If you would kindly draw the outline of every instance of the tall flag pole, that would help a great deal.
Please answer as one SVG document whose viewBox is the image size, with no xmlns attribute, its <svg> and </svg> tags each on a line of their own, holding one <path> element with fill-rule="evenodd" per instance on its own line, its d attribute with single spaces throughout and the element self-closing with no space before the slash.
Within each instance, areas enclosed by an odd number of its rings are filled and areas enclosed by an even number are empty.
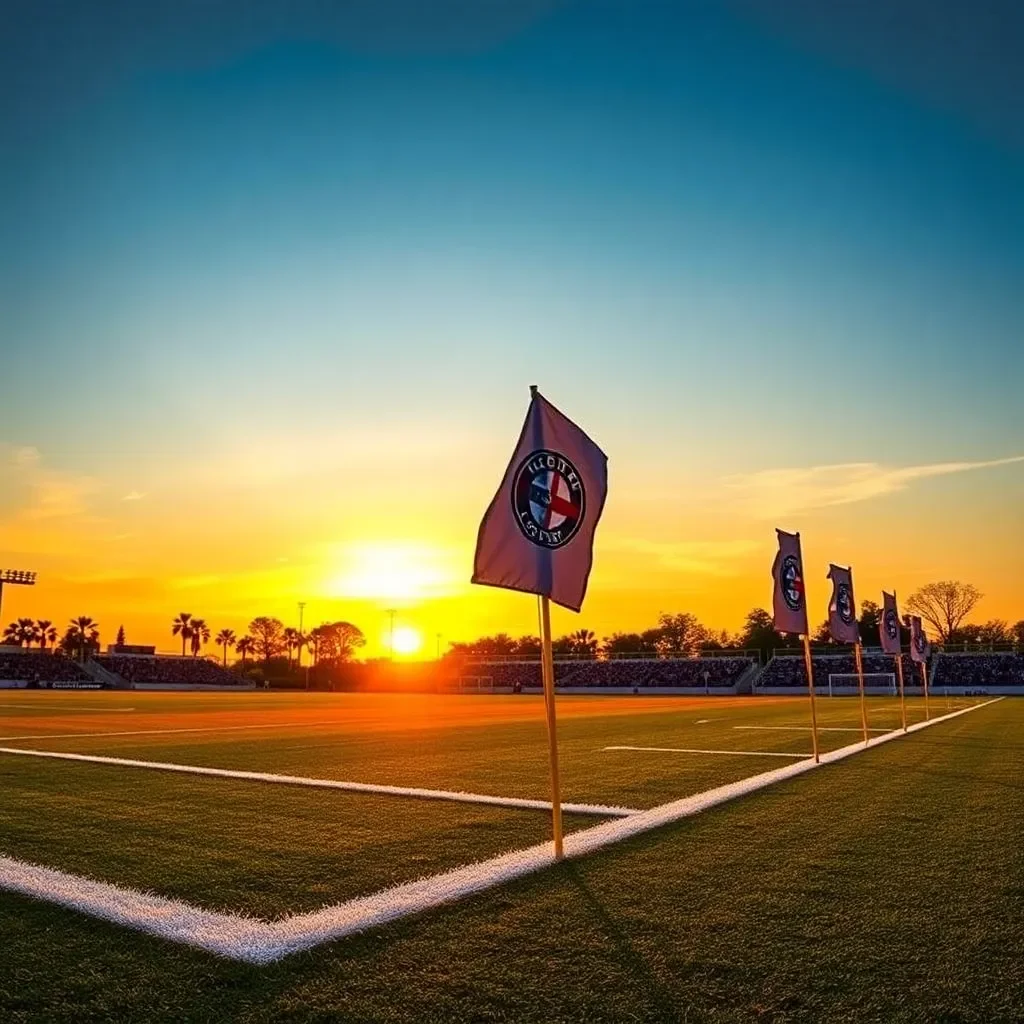
<svg viewBox="0 0 1024 1024">
<path fill-rule="evenodd" d="M 880 642 L 883 652 L 894 657 L 899 689 L 902 726 L 904 732 L 908 731 L 907 726 L 900 626 L 895 592 L 891 594 L 883 591 L 883 606 L 879 626 Z"/>
<path fill-rule="evenodd" d="M 589 437 L 531 386 L 531 401 L 516 448 L 499 487 L 484 516 L 479 529 L 472 582 L 539 595 L 543 684 L 549 741 L 554 849 L 556 860 L 564 857 L 550 614 L 550 601 L 578 612 L 582 607 L 593 559 L 594 536 L 607 496 L 607 456 Z"/>
<path fill-rule="evenodd" d="M 777 528 L 778 550 L 772 568 L 772 575 L 774 583 L 773 598 L 773 620 L 775 629 L 781 633 L 796 634 L 802 636 L 810 706 L 813 757 L 817 764 L 820 759 L 819 754 L 813 671 L 813 660 L 811 654 L 803 567 L 799 532 L 791 535 Z"/>
<path fill-rule="evenodd" d="M 855 665 L 858 678 L 863 737 L 866 745 L 869 737 L 866 706 L 861 639 L 856 609 L 851 568 L 830 563 L 827 578 L 831 579 L 833 584 L 833 592 L 828 609 L 828 617 L 830 634 L 833 640 L 839 643 L 848 643 L 854 646 Z"/>
<path fill-rule="evenodd" d="M 911 616 L 911 659 L 920 666 L 922 680 L 926 720 L 930 719 L 929 706 L 929 698 L 927 664 L 930 653 L 930 645 L 921 620 L 920 616 Z"/>
</svg>

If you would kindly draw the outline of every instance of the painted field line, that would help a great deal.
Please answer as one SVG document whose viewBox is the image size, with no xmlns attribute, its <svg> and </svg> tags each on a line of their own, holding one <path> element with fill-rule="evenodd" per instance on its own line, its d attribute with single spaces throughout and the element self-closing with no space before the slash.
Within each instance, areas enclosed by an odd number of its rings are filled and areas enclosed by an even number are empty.
<svg viewBox="0 0 1024 1024">
<path fill-rule="evenodd" d="M 684 748 L 616 745 L 601 748 L 605 751 L 625 751 L 664 752 L 705 755 L 730 755 L 768 757 L 805 758 L 814 756 L 809 753 L 796 753 L 738 750 Z"/>
<path fill-rule="evenodd" d="M 53 751 L 0 747 L 0 754 L 16 755 L 137 768 L 267 783 L 339 790 L 353 792 L 449 801 L 515 808 L 551 811 L 552 805 L 547 801 L 525 798 L 505 797 L 459 791 L 451 791 L 355 782 L 199 766 Z M 624 817 L 637 813 L 637 809 L 614 806 L 563 803 L 562 808 L 567 813 L 605 817 Z"/>
<path fill-rule="evenodd" d="M 190 945 L 219 955 L 254 964 L 269 963 L 295 953 L 470 896 L 554 865 L 553 844 L 547 842 L 315 911 L 270 922 L 246 916 L 209 912 L 184 903 L 0 856 L 0 887 L 160 937 Z M 577 858 L 821 767 L 810 758 L 752 777 L 568 835 L 565 839 L 565 857 Z M 821 755 L 821 765 L 827 765 L 904 736 L 901 729 Z M 908 727 L 913 733 L 977 710 L 1006 698 L 1001 697 Z"/>
<path fill-rule="evenodd" d="M 811 732 L 811 726 L 768 726 L 738 725 L 731 727 L 736 730 L 781 731 Z M 817 732 L 849 732 L 863 734 L 863 728 L 847 727 L 823 727 L 819 726 Z M 891 731 L 884 728 L 869 728 L 868 733 L 885 733 Z"/>
<path fill-rule="evenodd" d="M 32 734 L 5 736 L 0 737 L 0 741 L 12 741 L 46 739 L 65 739 L 96 738 L 118 736 L 163 735 L 190 733 L 209 733 L 280 728 L 307 728 L 345 725 L 343 721 L 332 722 L 267 723 L 225 726 L 197 727 L 120 731 L 86 732 L 55 734 Z"/>
<path fill-rule="evenodd" d="M 106 708 L 91 706 L 58 706 L 56 711 L 51 707 L 46 709 L 45 714 L 51 717 L 66 713 L 98 713 L 133 712 L 137 709 L 133 707 L 120 707 Z M 40 712 L 41 704 L 26 704 L 0 703 L 0 708 L 27 711 Z"/>
</svg>

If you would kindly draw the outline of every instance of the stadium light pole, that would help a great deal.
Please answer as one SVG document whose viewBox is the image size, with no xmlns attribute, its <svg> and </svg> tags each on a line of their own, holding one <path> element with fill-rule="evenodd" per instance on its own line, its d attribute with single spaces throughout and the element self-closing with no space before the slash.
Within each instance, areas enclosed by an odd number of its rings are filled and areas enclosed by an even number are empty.
<svg viewBox="0 0 1024 1024">
<path fill-rule="evenodd" d="M 0 619 L 2 619 L 2 600 L 4 584 L 30 586 L 35 586 L 37 575 L 36 571 L 9 569 L 0 569 Z"/>
<path fill-rule="evenodd" d="M 394 662 L 395 653 L 394 644 L 395 622 L 396 608 L 390 608 L 385 610 L 390 618 L 389 638 L 390 660 Z"/>
</svg>

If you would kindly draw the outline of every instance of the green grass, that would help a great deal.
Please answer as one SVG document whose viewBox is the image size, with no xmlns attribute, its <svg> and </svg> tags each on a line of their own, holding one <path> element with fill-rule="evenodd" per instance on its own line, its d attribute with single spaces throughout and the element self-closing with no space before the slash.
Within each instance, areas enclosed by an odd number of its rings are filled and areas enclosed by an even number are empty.
<svg viewBox="0 0 1024 1024">
<path fill-rule="evenodd" d="M 1024 1018 L 1024 704 L 1007 700 L 572 863 L 369 934 L 324 946 L 263 969 L 241 966 L 23 898 L 0 893 L 0 1020 L 83 1020 L 620 1021 L 1014 1021 Z M 646 744 L 674 727 L 655 716 L 604 722 L 604 731 L 641 736 Z M 733 743 L 765 749 L 798 749 L 805 735 L 732 732 Z M 565 722 L 591 750 L 590 773 L 600 776 L 612 762 L 592 749 L 599 721 Z M 125 769 L 129 783 L 170 794 L 175 777 Z M 857 722 L 856 701 L 833 701 L 822 709 L 826 721 Z M 665 779 L 664 761 L 634 761 L 655 791 Z M 501 792 L 514 791 L 510 754 L 497 766 Z M 514 819 L 544 825 L 544 815 L 515 811 Z M 83 766 L 70 766 L 72 774 L 54 790 L 71 789 Z M 221 736 L 218 757 L 243 750 Z M 731 773 L 723 757 L 700 771 Z M 764 705 L 759 721 L 776 720 L 778 705 Z M 52 768 L 33 761 L 30 774 L 42 779 Z M 714 700 L 691 721 L 716 717 Z M 192 801 L 209 780 L 189 780 Z M 301 791 L 264 787 L 292 801 Z M 803 711 L 788 703 L 782 708 L 798 723 Z M 832 734 L 832 746 L 856 739 L 852 734 Z M 745 774 L 767 767 L 753 758 Z M 402 808 L 436 808 L 403 800 Z"/>
</svg>

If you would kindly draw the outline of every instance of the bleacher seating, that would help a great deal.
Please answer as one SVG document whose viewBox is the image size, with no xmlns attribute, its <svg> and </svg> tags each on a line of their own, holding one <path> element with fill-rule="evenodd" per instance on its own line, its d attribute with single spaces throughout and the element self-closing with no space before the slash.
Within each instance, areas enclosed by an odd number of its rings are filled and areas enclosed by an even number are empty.
<svg viewBox="0 0 1024 1024">
<path fill-rule="evenodd" d="M 803 654 L 775 655 L 758 678 L 756 684 L 757 688 L 768 688 L 807 687 L 807 682 Z M 813 654 L 812 661 L 816 689 L 827 687 L 830 674 L 856 675 L 855 657 L 851 654 L 820 655 Z M 892 674 L 896 672 L 893 656 L 864 653 L 863 658 L 863 670 L 866 675 Z M 920 671 L 909 655 L 903 654 L 902 659 L 905 686 L 915 686 L 920 684 Z"/>
<path fill-rule="evenodd" d="M 932 686 L 937 687 L 950 687 L 981 688 L 1009 686 L 1024 686 L 1024 653 L 1004 652 L 987 653 L 940 654 L 937 659 Z"/>
<path fill-rule="evenodd" d="M 45 686 L 55 683 L 92 683 L 92 679 L 77 663 L 57 653 L 39 651 L 14 654 L 0 654 L 0 680 L 23 682 Z"/>
<path fill-rule="evenodd" d="M 555 686 L 566 688 L 679 688 L 732 687 L 753 662 L 749 657 L 624 659 L 584 661 L 555 661 Z M 488 678 L 494 687 L 538 687 L 542 685 L 540 661 L 520 662 L 486 661 L 482 659 L 466 664 L 462 674 L 463 678 Z"/>
<path fill-rule="evenodd" d="M 206 658 L 159 656 L 155 657 L 106 655 L 95 659 L 102 667 L 119 676 L 128 683 L 175 685 L 236 685 L 242 682 L 241 678 Z"/>
</svg>

